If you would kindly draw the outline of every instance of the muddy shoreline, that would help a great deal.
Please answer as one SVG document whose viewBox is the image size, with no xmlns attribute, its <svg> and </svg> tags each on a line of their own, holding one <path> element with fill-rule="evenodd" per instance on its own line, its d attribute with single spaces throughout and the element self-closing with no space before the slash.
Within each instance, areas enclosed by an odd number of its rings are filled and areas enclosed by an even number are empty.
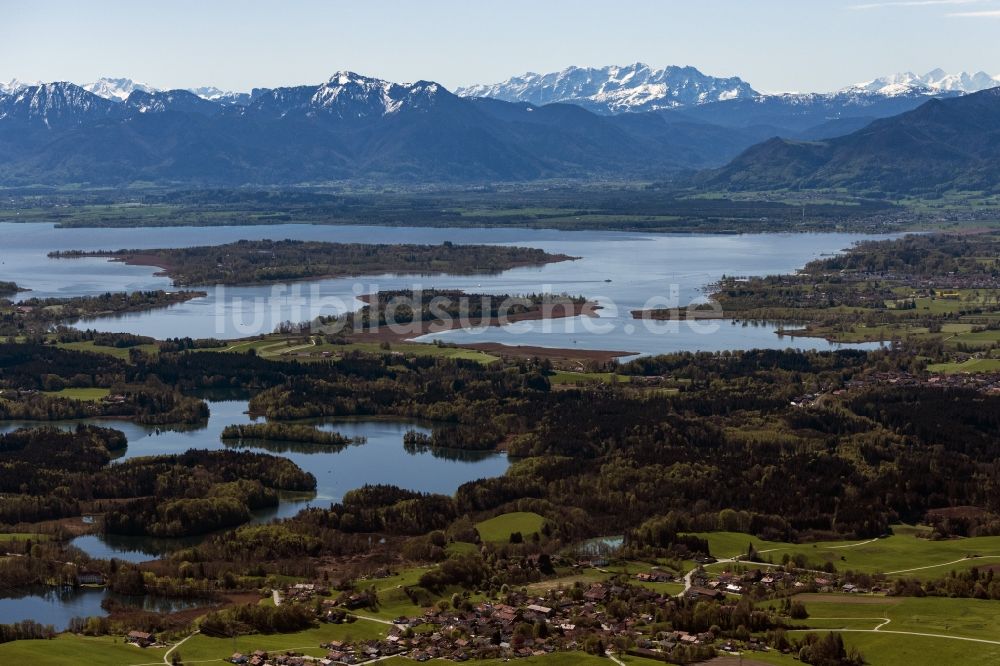
<svg viewBox="0 0 1000 666">
<path fill-rule="evenodd" d="M 470 327 L 501 326 L 511 323 L 582 316 L 595 317 L 602 306 L 592 300 L 583 303 L 557 302 L 543 305 L 537 309 L 507 316 L 502 322 L 496 317 L 461 320 L 454 319 L 420 322 L 392 327 L 386 326 L 348 334 L 346 338 L 352 342 L 432 344 L 414 341 L 415 337 Z M 455 347 L 485 352 L 505 358 L 543 358 L 559 362 L 594 361 L 604 363 L 636 354 L 630 351 L 558 348 L 485 342 L 477 343 L 454 344 Z M 367 294 L 356 297 L 363 302 L 370 304 L 376 294 Z"/>
</svg>

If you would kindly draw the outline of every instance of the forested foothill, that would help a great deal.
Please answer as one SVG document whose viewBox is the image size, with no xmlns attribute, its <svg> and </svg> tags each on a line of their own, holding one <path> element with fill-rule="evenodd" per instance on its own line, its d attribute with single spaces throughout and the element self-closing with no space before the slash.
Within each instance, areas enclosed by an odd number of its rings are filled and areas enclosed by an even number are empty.
<svg viewBox="0 0 1000 666">
<path fill-rule="evenodd" d="M 179 190 L 152 188 L 120 194 L 110 190 L 69 192 L 42 187 L 10 190 L 10 200 L 0 203 L 0 213 L 15 210 L 19 221 L 43 220 L 64 227 L 136 227 L 279 224 L 283 223 L 455 227 L 519 227 L 574 230 L 604 230 L 681 233 L 734 233 L 792 231 L 834 231 L 844 229 L 871 232 L 898 231 L 930 222 L 938 216 L 883 200 L 846 197 L 839 193 L 799 191 L 753 196 L 717 193 L 701 196 L 668 183 L 632 185 L 612 181 L 595 183 L 511 184 L 469 188 L 411 189 L 373 193 L 351 188 L 337 190 L 260 188 Z M 963 206 L 959 213 L 965 218 L 970 212 Z"/>
</svg>

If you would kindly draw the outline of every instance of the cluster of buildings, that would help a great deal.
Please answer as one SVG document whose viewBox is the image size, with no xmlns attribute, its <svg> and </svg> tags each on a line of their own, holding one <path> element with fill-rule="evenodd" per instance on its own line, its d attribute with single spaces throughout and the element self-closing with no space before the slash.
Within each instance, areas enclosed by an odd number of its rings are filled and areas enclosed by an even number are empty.
<svg viewBox="0 0 1000 666">
<path fill-rule="evenodd" d="M 775 566 L 757 566 L 747 563 L 748 569 L 741 571 L 723 571 L 719 573 L 708 573 L 703 568 L 692 575 L 691 586 L 683 593 L 692 600 L 707 599 L 720 601 L 729 596 L 749 594 L 757 598 L 782 597 L 808 592 L 859 594 L 880 594 L 885 592 L 883 586 L 872 580 L 870 585 L 864 585 L 856 580 L 839 578 L 836 574 L 805 570 L 788 571 Z"/>
<path fill-rule="evenodd" d="M 845 389 L 855 389 L 875 385 L 912 386 L 926 386 L 942 388 L 963 388 L 976 390 L 985 393 L 1000 393 L 1000 372 L 938 374 L 926 376 L 921 376 L 899 372 L 877 372 L 846 382 Z"/>
<path fill-rule="evenodd" d="M 558 652 L 593 650 L 596 642 L 611 650 L 619 638 L 628 638 L 630 654 L 661 659 L 679 649 L 710 655 L 716 650 L 717 638 L 709 632 L 661 631 L 651 636 L 647 628 L 656 621 L 649 609 L 681 604 L 680 597 L 693 601 L 708 600 L 721 602 L 748 594 L 756 598 L 780 598 L 807 591 L 858 593 L 880 593 L 881 589 L 838 578 L 836 574 L 746 562 L 718 572 L 700 568 L 691 574 L 690 584 L 679 596 L 659 591 L 656 584 L 679 581 L 673 573 L 656 568 L 633 575 L 634 584 L 620 578 L 553 591 L 543 597 L 533 596 L 524 591 L 511 591 L 502 602 L 465 602 L 454 608 L 431 607 L 415 617 L 399 616 L 389 623 L 387 634 L 383 638 L 359 641 L 331 641 L 318 646 L 327 652 L 322 658 L 291 653 L 268 655 L 265 651 L 231 655 L 230 663 L 258 666 L 356 665 L 401 655 L 418 662 L 443 659 L 459 662 L 482 659 L 518 659 Z M 344 596 L 337 600 L 316 596 L 327 592 L 319 585 L 302 583 L 286 587 L 284 601 L 312 602 L 321 599 L 317 609 L 321 619 L 331 621 L 326 616 L 335 606 L 341 614 L 338 621 L 355 619 L 342 613 Z M 762 640 L 748 644 L 732 645 L 733 649 L 767 650 Z M 360 616 L 355 621 L 374 621 Z"/>
<path fill-rule="evenodd" d="M 447 659 L 459 662 L 475 659 L 507 658 L 512 659 L 539 656 L 553 652 L 583 650 L 588 642 L 599 640 L 610 647 L 616 637 L 629 636 L 638 640 L 642 638 L 637 626 L 641 622 L 650 622 L 654 618 L 614 617 L 606 611 L 606 605 L 618 599 L 630 604 L 648 604 L 663 605 L 676 603 L 674 597 L 640 586 L 605 583 L 556 592 L 548 598 L 535 597 L 519 592 L 510 593 L 504 603 L 483 602 L 458 609 L 430 608 L 419 616 L 395 618 L 384 639 L 349 643 L 334 640 L 319 646 L 329 652 L 322 658 L 288 654 L 271 656 L 259 651 L 251 655 L 233 654 L 229 662 L 254 666 L 298 666 L 308 664 L 360 664 L 395 655 L 402 655 L 419 662 L 435 659 Z M 680 644 L 707 644 L 707 638 L 677 632 L 664 640 Z"/>
<path fill-rule="evenodd" d="M 151 633 L 134 630 L 129 632 L 125 637 L 126 642 L 143 648 L 155 646 L 158 643 L 155 635 Z"/>
<path fill-rule="evenodd" d="M 920 376 L 903 372 L 875 372 L 846 382 L 844 388 L 831 391 L 828 395 L 839 396 L 849 391 L 875 386 L 923 387 L 972 389 L 987 394 L 1000 394 L 1000 372 L 961 373 L 928 375 Z M 790 404 L 795 407 L 811 407 L 817 405 L 828 393 L 810 393 L 795 397 Z"/>
</svg>

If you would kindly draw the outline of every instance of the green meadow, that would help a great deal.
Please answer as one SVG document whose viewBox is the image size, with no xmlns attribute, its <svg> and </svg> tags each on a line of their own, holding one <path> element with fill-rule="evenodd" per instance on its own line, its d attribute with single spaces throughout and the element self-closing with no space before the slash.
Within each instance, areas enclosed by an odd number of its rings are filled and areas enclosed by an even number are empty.
<svg viewBox="0 0 1000 666">
<path fill-rule="evenodd" d="M 918 577 L 937 578 L 944 576 L 952 569 L 965 569 L 985 564 L 1000 563 L 1000 537 L 982 537 L 936 541 L 918 537 L 919 529 L 907 526 L 894 526 L 892 536 L 872 540 L 829 542 L 798 544 L 765 541 L 742 533 L 720 532 L 698 534 L 708 540 L 712 555 L 721 559 L 745 554 L 751 542 L 763 560 L 780 563 L 784 554 L 791 556 L 802 553 L 809 563 L 818 567 L 830 561 L 839 571 L 851 570 L 892 575 L 910 575 Z"/>
<path fill-rule="evenodd" d="M 225 348 L 203 350 L 242 353 L 252 350 L 260 356 L 266 358 L 279 358 L 283 356 L 291 356 L 299 360 L 322 360 L 328 358 L 335 358 L 349 352 L 360 352 L 374 354 L 389 354 L 396 353 L 408 356 L 429 356 L 452 359 L 472 360 L 484 364 L 491 364 L 499 359 L 495 356 L 472 349 L 442 345 L 403 342 L 391 343 L 387 349 L 377 342 L 352 342 L 347 344 L 303 343 L 298 338 L 294 339 L 278 336 L 269 336 L 263 339 L 237 341 Z"/>
<path fill-rule="evenodd" d="M 95 345 L 93 341 L 86 341 L 63 343 L 57 343 L 58 347 L 66 349 L 96 353 L 114 357 L 127 361 L 129 358 L 130 348 L 110 347 L 110 346 Z M 153 344 L 144 344 L 131 348 L 139 350 L 147 354 L 154 354 L 158 353 L 158 347 Z"/>
<path fill-rule="evenodd" d="M 105 388 L 66 388 L 58 391 L 45 392 L 46 395 L 84 401 L 97 401 L 102 399 L 109 394 L 109 390 Z"/>
<path fill-rule="evenodd" d="M 520 532 L 526 540 L 532 534 L 540 531 L 544 522 L 544 518 L 536 513 L 526 512 L 513 512 L 504 514 L 476 524 L 476 528 L 482 540 L 489 542 L 508 542 L 512 533 Z"/>
<path fill-rule="evenodd" d="M 810 617 L 797 625 L 809 628 L 793 631 L 793 635 L 810 630 L 819 633 L 839 629 L 846 644 L 860 649 L 869 664 L 892 666 L 940 666 L 944 664 L 1000 664 L 1000 601 L 970 599 L 860 596 L 832 594 L 805 594 L 795 597 L 805 604 Z M 787 663 L 779 660 L 772 663 Z"/>
</svg>

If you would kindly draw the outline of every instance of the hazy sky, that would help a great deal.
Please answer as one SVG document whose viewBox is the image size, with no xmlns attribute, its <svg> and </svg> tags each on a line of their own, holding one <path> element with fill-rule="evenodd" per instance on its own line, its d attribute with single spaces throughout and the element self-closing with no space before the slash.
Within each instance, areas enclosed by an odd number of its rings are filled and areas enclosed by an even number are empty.
<svg viewBox="0 0 1000 666">
<path fill-rule="evenodd" d="M 88 1 L 0 0 L 0 80 L 68 80 L 83 84 L 101 76 L 126 76 L 160 88 L 212 85 L 230 89 L 323 82 L 335 71 L 347 69 L 396 81 L 435 80 L 450 88 L 477 82 L 495 82 L 526 71 L 546 72 L 574 65 L 624 64 L 639 61 L 655 66 L 690 64 L 712 75 L 740 75 L 760 91 L 825 91 L 902 70 L 981 70 L 1000 75 L 1000 0 L 619 0 L 602 2 L 593 0 L 386 0 L 261 2 L 253 0 Z"/>
</svg>

